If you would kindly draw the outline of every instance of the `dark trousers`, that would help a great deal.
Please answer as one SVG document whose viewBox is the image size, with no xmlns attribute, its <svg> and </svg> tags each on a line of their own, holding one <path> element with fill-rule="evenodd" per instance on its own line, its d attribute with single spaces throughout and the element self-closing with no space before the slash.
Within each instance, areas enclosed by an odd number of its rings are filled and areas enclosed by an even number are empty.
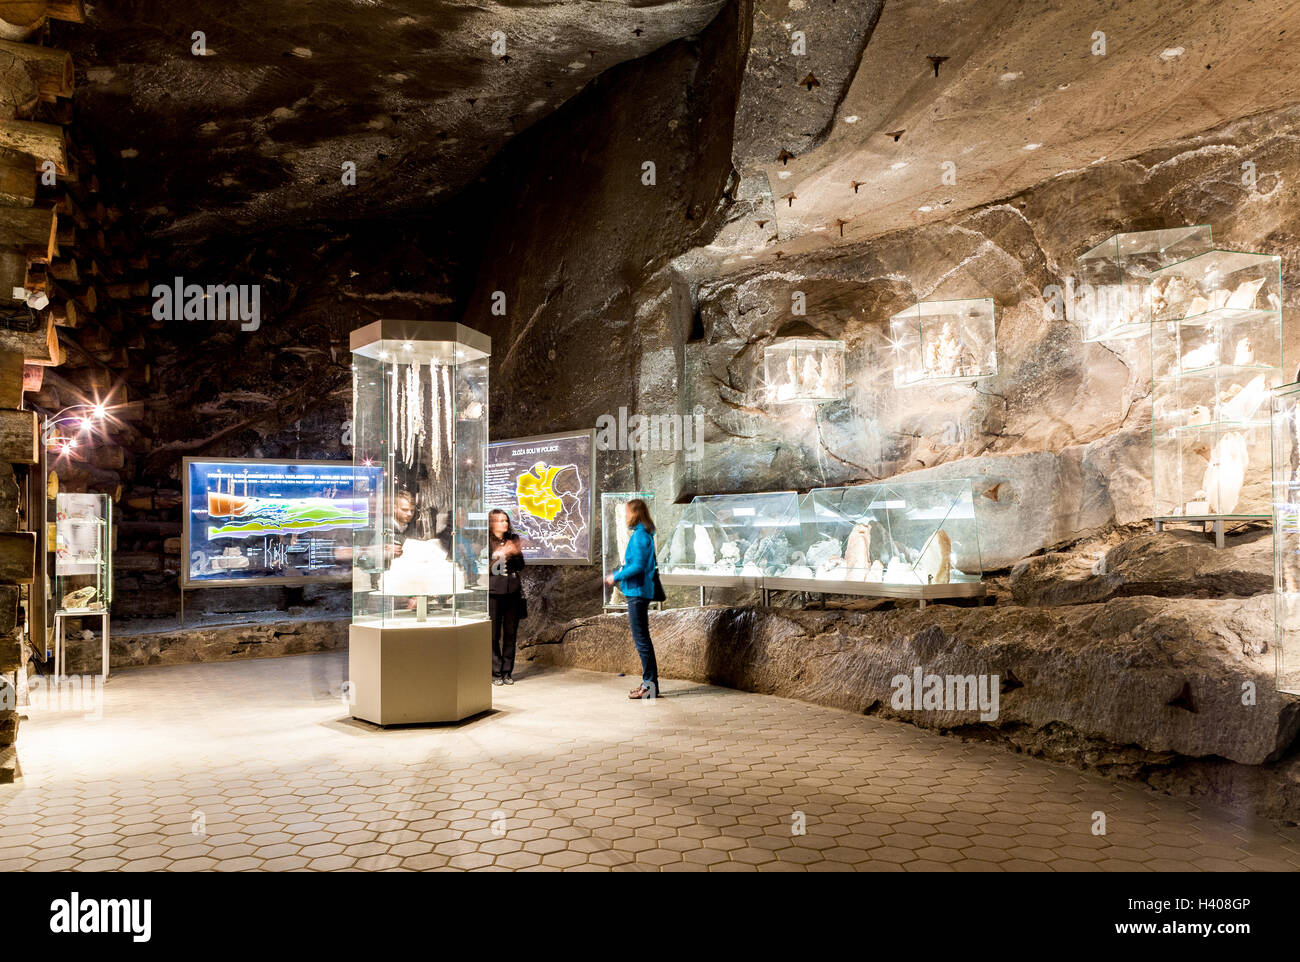
<svg viewBox="0 0 1300 962">
<path fill-rule="evenodd" d="M 657 695 L 659 687 L 656 656 L 650 636 L 648 619 L 649 599 L 628 597 L 628 615 L 630 628 L 634 643 L 642 664 L 642 681 L 645 686 L 653 685 Z"/>
<path fill-rule="evenodd" d="M 492 665 L 493 676 L 512 676 L 514 666 L 521 594 L 517 593 L 489 595 L 489 610 L 491 621 Z"/>
</svg>

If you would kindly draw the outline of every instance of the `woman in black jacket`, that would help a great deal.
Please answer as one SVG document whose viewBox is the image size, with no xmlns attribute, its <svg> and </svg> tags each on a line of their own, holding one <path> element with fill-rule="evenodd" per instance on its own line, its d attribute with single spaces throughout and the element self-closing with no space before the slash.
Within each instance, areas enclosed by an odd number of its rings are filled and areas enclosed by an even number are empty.
<svg viewBox="0 0 1300 962">
<path fill-rule="evenodd" d="M 519 536 L 514 532 L 508 514 L 501 509 L 493 509 L 489 514 L 489 607 L 492 629 L 493 685 L 512 685 L 518 623 L 520 618 L 523 597 L 519 572 L 526 566 Z"/>
</svg>

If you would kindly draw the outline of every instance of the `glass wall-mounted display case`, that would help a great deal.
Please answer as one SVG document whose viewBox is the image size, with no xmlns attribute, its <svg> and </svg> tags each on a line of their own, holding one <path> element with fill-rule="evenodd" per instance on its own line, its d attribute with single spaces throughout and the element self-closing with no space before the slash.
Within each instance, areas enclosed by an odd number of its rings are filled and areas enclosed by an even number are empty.
<svg viewBox="0 0 1300 962">
<path fill-rule="evenodd" d="M 997 374 L 995 308 L 992 298 L 923 301 L 890 317 L 890 336 L 894 357 L 894 385 L 901 387 L 987 377 Z"/>
<path fill-rule="evenodd" d="M 382 467 L 382 482 L 372 491 L 369 483 L 354 496 L 369 499 L 368 524 L 353 530 L 354 622 L 387 627 L 404 627 L 487 618 L 486 526 L 483 514 L 483 457 L 488 434 L 488 350 L 481 342 L 487 338 L 463 326 L 414 322 L 379 322 L 393 326 L 377 332 L 374 340 L 353 349 L 354 385 L 354 456 L 357 467 Z"/>
<path fill-rule="evenodd" d="M 605 578 L 622 565 L 630 532 L 626 524 L 625 507 L 628 502 L 638 498 L 644 500 L 653 509 L 653 492 L 604 492 L 601 496 L 602 520 L 602 573 Z M 604 584 L 603 606 L 608 609 L 626 608 L 627 601 L 618 587 Z"/>
<path fill-rule="evenodd" d="M 823 402 L 845 398 L 845 346 L 843 341 L 800 338 L 786 338 L 766 346 L 764 352 L 764 373 L 766 398 L 770 403 Z"/>
<path fill-rule="evenodd" d="M 105 611 L 112 603 L 112 503 L 108 494 L 59 492 L 56 496 L 53 599 L 57 613 L 79 614 Z"/>
<path fill-rule="evenodd" d="M 716 587 L 760 587 L 763 576 L 788 564 L 794 540 L 799 537 L 799 499 L 794 491 L 750 494 L 697 496 L 685 508 L 678 523 L 666 540 L 660 542 L 658 565 L 662 582 L 666 585 L 694 585 Z"/>
<path fill-rule="evenodd" d="M 1213 522 L 1222 544 L 1222 521 L 1270 517 L 1270 391 L 1284 382 L 1281 325 L 1281 263 L 1277 256 L 1225 251 L 1212 251 L 1153 272 L 1150 293 L 1153 321 L 1151 327 L 1154 517 L 1158 527 L 1169 521 Z"/>
<path fill-rule="evenodd" d="M 1300 383 L 1292 383 L 1278 389 L 1273 393 L 1271 407 L 1273 535 L 1274 539 L 1274 592 L 1276 687 L 1280 691 L 1300 696 Z"/>
<path fill-rule="evenodd" d="M 352 717 L 382 725 L 456 721 L 491 708 L 491 639 L 488 597 L 487 530 L 483 491 L 485 445 L 488 439 L 488 367 L 491 345 L 489 337 L 457 323 L 379 320 L 351 334 L 354 380 L 354 456 L 357 467 L 382 467 L 382 478 L 353 496 L 368 499 L 367 523 L 352 530 L 353 618 L 349 635 L 349 698 Z"/>
<path fill-rule="evenodd" d="M 918 598 L 970 597 L 984 594 L 978 527 L 970 481 L 966 479 L 882 483 L 818 489 L 809 492 L 801 502 L 800 533 L 787 565 L 770 570 L 764 588 Z"/>
<path fill-rule="evenodd" d="M 1085 342 L 1128 339 L 1148 335 L 1151 320 L 1150 283 L 1153 272 L 1210 250 L 1213 246 L 1210 225 L 1193 226 L 1115 234 L 1082 255 L 1077 259 L 1074 316 Z"/>
</svg>

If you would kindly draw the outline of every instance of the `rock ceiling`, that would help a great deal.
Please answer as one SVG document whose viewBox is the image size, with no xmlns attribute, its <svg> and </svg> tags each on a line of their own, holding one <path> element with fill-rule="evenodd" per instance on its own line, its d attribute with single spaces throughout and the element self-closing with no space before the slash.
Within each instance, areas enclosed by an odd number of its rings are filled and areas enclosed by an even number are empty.
<svg viewBox="0 0 1300 962">
<path fill-rule="evenodd" d="M 78 122 L 101 148 L 123 153 L 123 179 L 142 226 L 156 236 L 183 243 L 215 231 L 249 232 L 268 227 L 427 210 L 471 180 L 512 136 L 545 116 L 605 70 L 707 26 L 724 0 L 693 0 L 474 4 L 436 0 L 106 0 L 93 6 L 87 27 L 59 39 L 74 52 L 79 69 Z M 357 164 L 356 186 L 343 184 L 342 164 Z M 206 56 L 195 55 L 194 32 L 203 31 Z M 504 48 L 492 49 L 496 32 L 504 35 Z"/>
<path fill-rule="evenodd" d="M 772 194 L 774 223 L 757 242 L 765 250 L 776 233 L 785 253 L 864 239 L 937 219 L 1006 197 L 1061 174 L 1110 160 L 1132 157 L 1154 146 L 1300 100 L 1300 4 L 1287 0 L 1208 2 L 1201 0 L 1146 0 L 1140 3 L 1026 0 L 888 0 L 826 137 L 821 144 L 782 163 L 775 149 L 757 160 Z"/>
<path fill-rule="evenodd" d="M 752 41 L 737 112 L 734 159 L 743 179 L 735 214 L 710 251 L 724 265 L 855 242 L 1006 198 L 1045 180 L 1294 102 L 1300 92 L 1300 5 L 1290 0 L 1144 0 L 754 0 Z M 266 227 L 430 211 L 473 179 L 510 138 L 547 115 L 608 68 L 700 31 L 720 10 L 724 0 L 519 4 L 352 0 L 120 1 L 95 5 L 89 27 L 73 38 L 82 79 L 77 110 L 96 143 L 123 153 L 123 178 L 141 224 L 156 236 L 183 244 L 216 231 L 252 232 Z M 340 166 L 357 162 L 357 186 L 343 185 Z M 196 29 L 205 32 L 207 56 L 191 53 Z M 494 30 L 505 34 L 505 54 L 491 50 Z"/>
</svg>

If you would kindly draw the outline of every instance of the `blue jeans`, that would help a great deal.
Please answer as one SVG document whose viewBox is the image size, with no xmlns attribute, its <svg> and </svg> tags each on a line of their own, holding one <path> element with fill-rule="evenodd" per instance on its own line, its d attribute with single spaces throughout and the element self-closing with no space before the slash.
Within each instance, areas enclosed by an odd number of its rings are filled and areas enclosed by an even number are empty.
<svg viewBox="0 0 1300 962">
<path fill-rule="evenodd" d="M 628 614 L 630 629 L 634 643 L 642 664 L 642 685 L 649 688 L 653 685 L 653 691 L 658 694 L 659 688 L 656 657 L 650 636 L 648 617 L 649 599 L 628 597 Z"/>
</svg>

